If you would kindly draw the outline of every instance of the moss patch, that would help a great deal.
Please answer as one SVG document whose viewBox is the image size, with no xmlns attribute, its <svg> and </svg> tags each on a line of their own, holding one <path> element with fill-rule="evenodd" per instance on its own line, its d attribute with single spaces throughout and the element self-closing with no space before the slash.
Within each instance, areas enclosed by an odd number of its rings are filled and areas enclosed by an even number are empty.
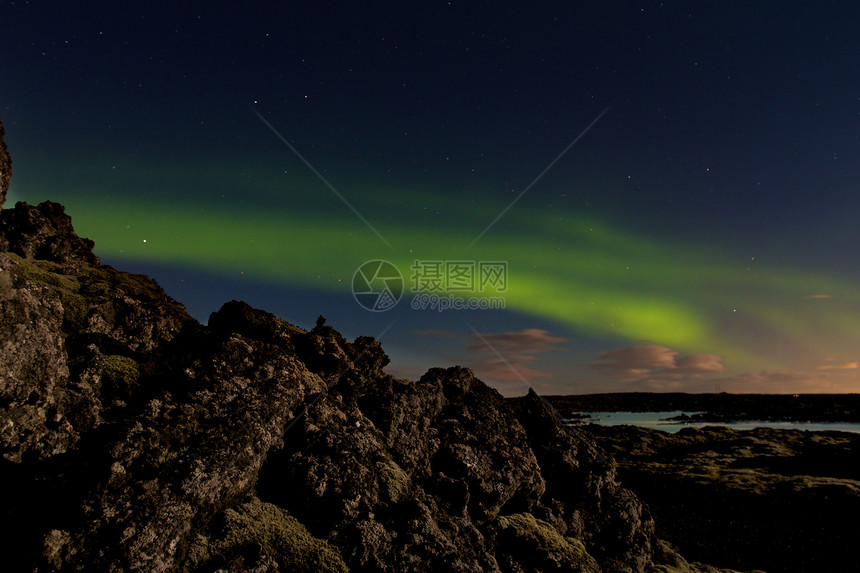
<svg viewBox="0 0 860 573">
<path fill-rule="evenodd" d="M 526 513 L 497 517 L 497 524 L 499 529 L 496 546 L 496 556 L 500 564 L 505 563 L 511 570 L 572 571 L 586 573 L 600 573 L 600 568 L 594 558 L 589 555 L 581 541 L 575 538 L 563 536 L 550 524 Z"/>
<path fill-rule="evenodd" d="M 102 383 L 102 391 L 108 398 L 117 398 L 125 400 L 132 396 L 139 387 L 140 373 L 138 363 L 134 360 L 125 356 L 117 355 L 109 355 L 104 357 L 101 367 Z"/>
<path fill-rule="evenodd" d="M 146 275 L 120 272 L 108 266 L 85 269 L 80 277 L 84 283 L 83 290 L 88 296 L 98 299 L 116 299 L 126 296 L 138 300 L 161 300 L 165 298 L 164 292 L 158 283 Z"/>
<path fill-rule="evenodd" d="M 313 537 L 301 523 L 278 506 L 255 499 L 224 512 L 222 522 L 211 537 L 200 536 L 189 550 L 187 571 L 210 571 L 221 568 L 239 572 L 274 561 L 282 571 L 305 572 L 343 572 L 348 570 L 337 549 L 326 541 Z"/>
<path fill-rule="evenodd" d="M 60 298 L 64 313 L 63 331 L 66 335 L 81 330 L 84 326 L 87 313 L 87 307 L 84 297 L 79 294 L 81 287 L 79 280 L 75 277 L 62 273 L 62 266 L 53 262 L 42 260 L 31 260 L 25 259 L 13 253 L 9 253 L 10 258 L 17 263 L 14 268 L 14 272 L 17 279 L 36 284 L 47 286 L 56 291 Z"/>
<path fill-rule="evenodd" d="M 385 462 L 381 462 L 377 464 L 377 473 L 385 498 L 392 503 L 396 503 L 405 497 L 409 490 L 411 481 L 408 475 L 404 472 L 400 466 L 393 461 L 390 460 Z"/>
<path fill-rule="evenodd" d="M 55 287 L 62 290 L 78 292 L 80 285 L 75 277 L 62 274 L 62 266 L 53 262 L 42 260 L 31 260 L 25 259 L 13 253 L 9 253 L 10 258 L 19 264 L 20 276 L 26 280 Z"/>
</svg>

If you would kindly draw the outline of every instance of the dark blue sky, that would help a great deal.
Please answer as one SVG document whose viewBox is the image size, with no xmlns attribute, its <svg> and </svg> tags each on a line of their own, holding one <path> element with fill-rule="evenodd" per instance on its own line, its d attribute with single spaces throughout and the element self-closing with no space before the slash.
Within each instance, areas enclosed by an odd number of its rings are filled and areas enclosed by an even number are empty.
<svg viewBox="0 0 860 573">
<path fill-rule="evenodd" d="M 247 299 L 307 328 L 321 311 L 348 336 L 380 334 L 393 359 L 392 372 L 413 377 L 430 365 L 468 364 L 506 393 L 520 393 L 529 381 L 545 393 L 621 389 L 711 389 L 718 380 L 731 391 L 856 391 L 860 308 L 856 226 L 860 172 L 860 10 L 851 3 L 748 2 L 480 3 L 246 5 L 1 2 L 0 110 L 15 163 L 12 200 L 61 200 L 107 263 L 153 274 L 202 321 L 227 297 Z M 410 262 L 416 260 L 503 260 L 509 263 L 507 310 L 429 312 L 410 309 Z M 381 314 L 358 306 L 350 289 L 355 268 L 375 258 L 393 261 L 408 285 L 399 307 Z M 563 156 L 558 155 L 605 109 L 607 113 Z M 512 206 L 471 250 L 466 247 L 508 206 Z M 307 164 L 278 138 L 285 137 Z"/>
</svg>

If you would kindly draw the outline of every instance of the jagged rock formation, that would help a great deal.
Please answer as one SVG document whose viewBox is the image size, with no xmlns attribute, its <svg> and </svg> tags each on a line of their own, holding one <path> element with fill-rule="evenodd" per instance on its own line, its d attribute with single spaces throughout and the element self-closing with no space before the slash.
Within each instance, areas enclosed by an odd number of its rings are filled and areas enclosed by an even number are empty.
<svg viewBox="0 0 860 573">
<path fill-rule="evenodd" d="M 5 212 L 0 222 L 0 234 L 3 238 L 5 250 L 27 259 L 48 261 L 72 270 L 87 267 L 99 267 L 99 259 L 92 253 L 93 241 L 77 236 L 73 229 L 70 216 L 66 215 L 63 205 L 51 202 L 45 202 L 33 208 L 22 204 L 20 208 Z"/>
<path fill-rule="evenodd" d="M 227 302 L 203 327 L 151 279 L 100 265 L 90 242 L 75 235 L 61 205 L 20 203 L 0 213 L 0 499 L 7 533 L 0 538 L 6 570 L 69 571 L 438 571 L 712 571 L 689 565 L 657 538 L 647 508 L 616 481 L 616 463 L 589 439 L 562 428 L 552 410 L 534 393 L 510 404 L 463 368 L 432 369 L 417 382 L 398 381 L 382 370 L 389 360 L 376 340 L 362 337 L 350 342 L 324 323 L 307 332 L 238 301 Z"/>
</svg>

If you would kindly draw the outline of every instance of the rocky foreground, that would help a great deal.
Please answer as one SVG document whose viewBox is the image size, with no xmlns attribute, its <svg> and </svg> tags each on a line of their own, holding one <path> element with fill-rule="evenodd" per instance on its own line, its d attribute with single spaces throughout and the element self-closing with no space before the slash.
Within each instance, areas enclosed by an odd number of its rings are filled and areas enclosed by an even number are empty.
<svg viewBox="0 0 860 573">
<path fill-rule="evenodd" d="M 860 434 L 767 429 L 739 431 L 722 427 L 686 428 L 674 434 L 636 426 L 581 426 L 581 431 L 595 437 L 618 461 L 620 479 L 647 503 L 655 515 L 658 535 L 670 541 L 690 558 L 734 568 L 760 568 L 772 573 L 846 572 L 860 570 L 856 546 L 860 533 Z"/>
<path fill-rule="evenodd" d="M 509 403 L 463 368 L 431 369 L 418 382 L 398 381 L 382 370 L 389 360 L 376 340 L 362 337 L 350 342 L 324 324 L 308 332 L 238 301 L 228 302 L 202 326 L 151 279 L 101 265 L 88 240 L 78 237 L 61 205 L 47 202 L 35 207 L 22 203 L 0 212 L 0 499 L 5 526 L 0 541 L 4 571 L 449 571 L 580 571 L 584 572 L 719 571 L 708 566 L 690 565 L 658 537 L 647 506 L 617 481 L 616 463 L 588 437 L 563 427 L 554 413 L 535 393 Z M 4 197 L 11 169 L 4 147 L 0 156 L 0 198 Z"/>
</svg>

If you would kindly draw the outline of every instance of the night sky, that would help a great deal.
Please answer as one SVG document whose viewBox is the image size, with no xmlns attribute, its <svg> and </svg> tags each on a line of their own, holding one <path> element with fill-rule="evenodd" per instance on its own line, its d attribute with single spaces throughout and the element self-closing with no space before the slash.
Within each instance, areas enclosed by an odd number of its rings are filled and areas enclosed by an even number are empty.
<svg viewBox="0 0 860 573">
<path fill-rule="evenodd" d="M 860 392 L 860 256 L 857 227 L 860 204 L 860 8 L 853 2 L 564 2 L 282 3 L 77 3 L 2 1 L 0 5 L 0 109 L 15 167 L 9 201 L 64 203 L 80 235 L 92 238 L 103 263 L 151 275 L 203 322 L 228 299 L 241 299 L 309 329 L 320 313 L 347 337 L 377 336 L 392 359 L 388 372 L 416 380 L 429 366 L 465 365 L 506 395 L 523 394 L 530 385 L 543 394 L 646 390 L 757 392 Z M 438 311 L 439 304 L 479 307 Z"/>
</svg>

